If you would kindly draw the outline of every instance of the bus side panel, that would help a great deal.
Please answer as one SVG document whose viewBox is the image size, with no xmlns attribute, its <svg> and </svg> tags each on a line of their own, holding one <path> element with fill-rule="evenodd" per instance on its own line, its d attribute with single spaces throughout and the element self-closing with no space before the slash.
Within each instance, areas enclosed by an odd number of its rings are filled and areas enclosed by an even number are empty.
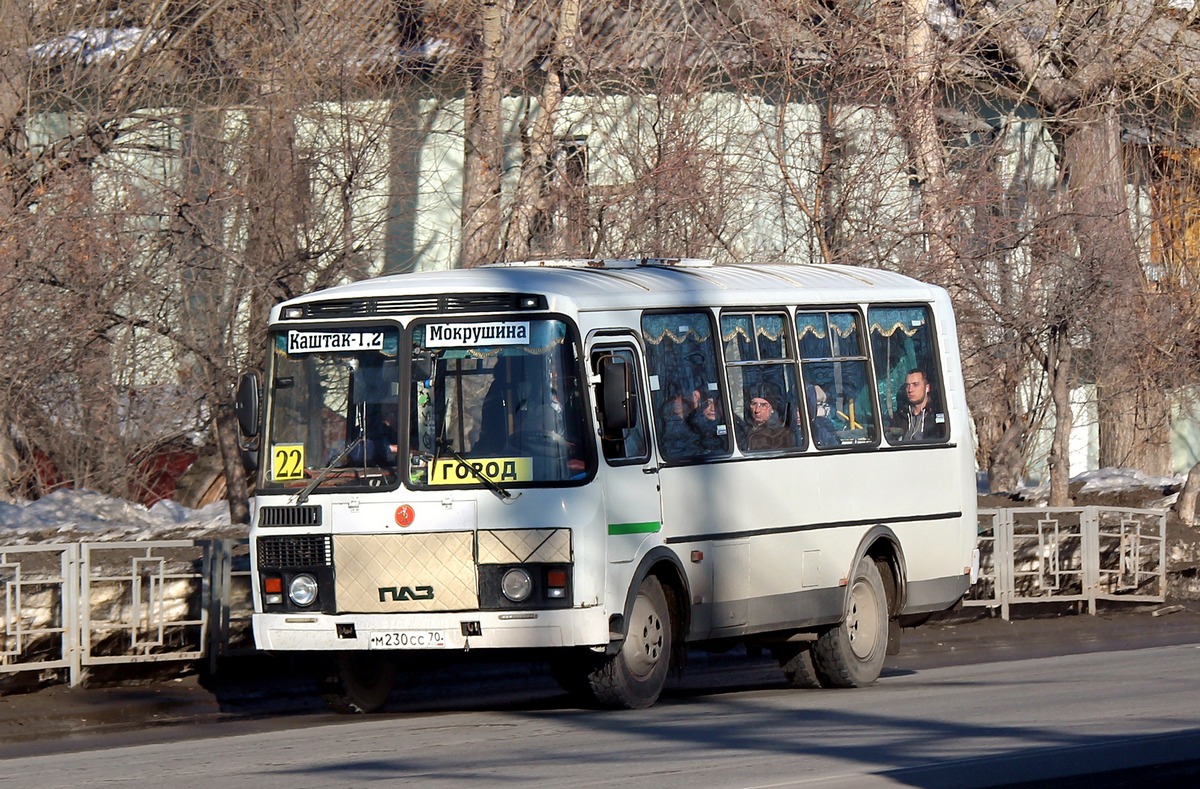
<svg viewBox="0 0 1200 789">
<path fill-rule="evenodd" d="M 844 599 L 843 584 L 865 533 L 875 525 L 889 525 L 901 540 L 910 582 L 923 603 L 945 609 L 960 596 L 963 567 L 971 563 L 965 524 L 974 530 L 974 514 L 962 512 L 962 455 L 969 448 L 946 446 L 908 451 L 879 451 L 745 460 L 663 469 L 660 473 L 666 538 L 685 559 L 696 549 L 704 553 L 703 563 L 687 565 L 693 576 L 694 600 L 707 607 L 710 615 L 694 617 L 693 636 L 700 638 L 826 623 L 840 620 Z"/>
</svg>

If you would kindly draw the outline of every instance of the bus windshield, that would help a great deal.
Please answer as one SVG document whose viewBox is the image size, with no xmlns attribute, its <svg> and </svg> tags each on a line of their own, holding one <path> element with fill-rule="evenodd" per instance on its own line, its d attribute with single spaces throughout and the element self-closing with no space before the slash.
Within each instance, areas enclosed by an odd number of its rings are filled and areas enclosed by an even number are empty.
<svg viewBox="0 0 1200 789">
<path fill-rule="evenodd" d="M 595 460 L 587 442 L 586 413 L 577 347 L 564 321 L 541 319 L 492 322 L 431 322 L 415 327 L 412 334 L 412 390 L 409 397 L 411 461 L 409 479 L 414 486 L 487 485 L 489 481 L 503 487 L 513 483 L 582 481 L 590 475 Z"/>
<path fill-rule="evenodd" d="M 353 330 L 289 330 L 276 333 L 272 338 L 273 360 L 267 384 L 270 393 L 266 426 L 270 465 L 264 469 L 264 485 L 302 488 L 319 477 L 321 487 L 369 486 L 374 487 L 394 486 L 398 478 L 398 452 L 397 429 L 399 409 L 398 329 L 392 328 Z"/>
</svg>

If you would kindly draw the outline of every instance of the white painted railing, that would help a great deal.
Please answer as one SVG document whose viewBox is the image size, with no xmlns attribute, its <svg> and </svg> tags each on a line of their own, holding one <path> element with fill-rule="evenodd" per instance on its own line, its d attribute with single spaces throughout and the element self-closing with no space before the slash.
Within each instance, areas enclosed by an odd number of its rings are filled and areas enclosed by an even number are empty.
<svg viewBox="0 0 1200 789">
<path fill-rule="evenodd" d="M 170 661 L 193 661 L 208 657 L 214 669 L 218 656 L 251 649 L 248 625 L 250 616 L 249 570 L 246 539 L 68 543 L 0 548 L 0 582 L 4 593 L 0 615 L 0 674 L 27 671 L 66 671 L 71 686 L 81 684 L 89 669 L 105 665 Z"/>
<path fill-rule="evenodd" d="M 1014 508 L 979 510 L 980 578 L 968 594 L 965 605 L 999 607 L 1002 618 L 1009 619 L 1011 606 L 1018 604 L 1077 601 L 1086 604 L 1088 612 L 1096 614 L 1098 600 L 1149 602 L 1164 602 L 1166 594 L 1166 513 L 1158 510 L 1138 510 L 1104 507 L 1074 508 Z"/>
</svg>

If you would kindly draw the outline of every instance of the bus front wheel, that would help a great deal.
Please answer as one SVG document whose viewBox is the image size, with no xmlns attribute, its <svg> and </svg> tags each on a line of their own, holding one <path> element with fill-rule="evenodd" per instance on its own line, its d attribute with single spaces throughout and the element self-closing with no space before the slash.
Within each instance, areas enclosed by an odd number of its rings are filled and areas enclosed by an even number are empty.
<svg viewBox="0 0 1200 789">
<path fill-rule="evenodd" d="M 384 707 L 395 685 L 396 664 L 390 656 L 377 653 L 360 651 L 344 651 L 337 654 L 323 684 L 323 696 L 329 707 L 338 713 L 374 713 Z"/>
<path fill-rule="evenodd" d="M 663 588 L 656 577 L 648 576 L 639 586 L 632 610 L 625 639 L 619 651 L 603 660 L 590 674 L 589 683 L 596 700 L 602 706 L 631 709 L 648 708 L 656 702 L 665 685 L 668 674 L 672 645 L 672 627 L 670 611 Z"/>
<path fill-rule="evenodd" d="M 841 624 L 821 634 L 813 647 L 812 658 L 817 678 L 822 686 L 833 688 L 860 687 L 873 683 L 881 672 L 886 655 L 888 635 L 888 605 L 881 575 L 874 561 L 869 557 L 863 557 L 857 564 L 850 583 L 848 607 L 845 618 Z"/>
</svg>

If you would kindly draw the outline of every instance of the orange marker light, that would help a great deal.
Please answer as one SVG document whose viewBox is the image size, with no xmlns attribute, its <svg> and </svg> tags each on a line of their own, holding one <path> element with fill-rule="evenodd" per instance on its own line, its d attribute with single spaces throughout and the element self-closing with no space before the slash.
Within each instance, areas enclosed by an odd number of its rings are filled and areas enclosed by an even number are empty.
<svg viewBox="0 0 1200 789">
<path fill-rule="evenodd" d="M 283 590 L 283 583 L 281 577 L 272 576 L 264 578 L 264 592 L 268 594 L 282 594 Z"/>
</svg>

